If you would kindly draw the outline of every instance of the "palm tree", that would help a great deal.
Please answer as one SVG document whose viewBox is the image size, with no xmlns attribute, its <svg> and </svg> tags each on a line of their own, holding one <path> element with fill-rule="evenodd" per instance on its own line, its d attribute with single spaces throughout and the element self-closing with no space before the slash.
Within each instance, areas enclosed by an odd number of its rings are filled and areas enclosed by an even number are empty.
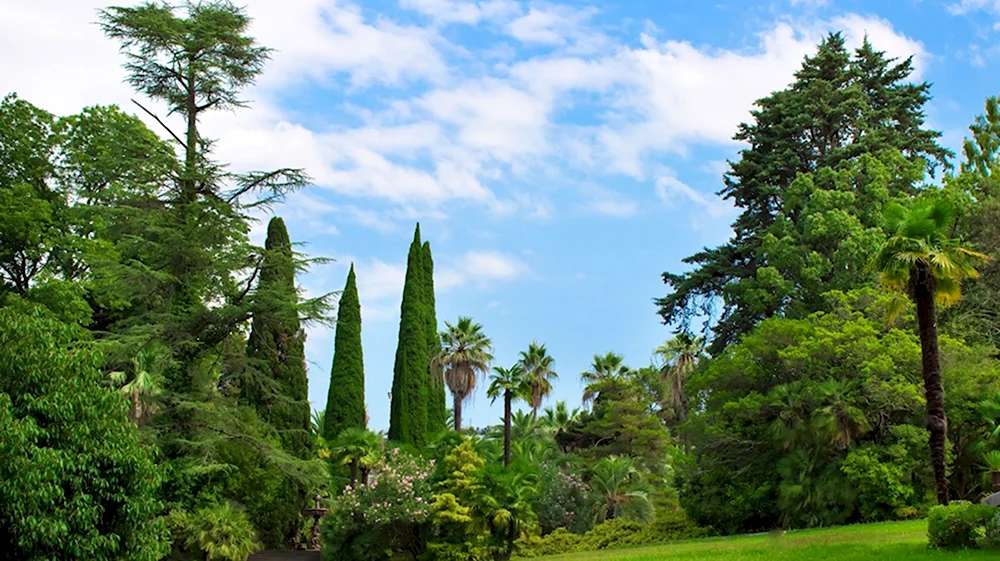
<svg viewBox="0 0 1000 561">
<path fill-rule="evenodd" d="M 131 362 L 131 379 L 126 372 L 120 371 L 111 372 L 109 376 L 111 383 L 118 387 L 119 394 L 126 398 L 130 404 L 129 417 L 134 424 L 141 425 L 159 408 L 159 399 L 162 394 L 164 379 L 162 372 L 163 366 L 161 356 L 152 350 L 145 349 L 138 352 Z"/>
<path fill-rule="evenodd" d="M 827 435 L 833 444 L 843 450 L 849 448 L 854 438 L 862 435 L 871 430 L 871 426 L 863 410 L 855 405 L 850 392 L 850 385 L 847 381 L 829 380 L 818 386 L 823 405 L 813 412 L 811 421 L 815 433 Z"/>
<path fill-rule="evenodd" d="M 688 402 L 684 387 L 687 376 L 692 372 L 703 355 L 705 341 L 703 337 L 693 337 L 686 333 L 681 333 L 654 349 L 654 354 L 663 360 L 660 370 L 661 375 L 669 391 L 671 405 L 679 421 L 683 422 L 688 414 Z"/>
<path fill-rule="evenodd" d="M 543 417 L 540 422 L 542 426 L 555 432 L 564 431 L 579 418 L 581 411 L 578 407 L 570 410 L 565 401 L 558 401 L 553 408 L 545 408 Z"/>
<path fill-rule="evenodd" d="M 445 322 L 447 329 L 441 333 L 442 347 L 440 354 L 432 359 L 435 366 L 444 370 L 444 378 L 453 396 L 453 404 L 454 430 L 461 431 L 462 404 L 473 392 L 479 375 L 485 376 L 493 360 L 491 340 L 483 333 L 481 324 L 473 322 L 471 317 L 460 317 L 455 325 Z"/>
<path fill-rule="evenodd" d="M 580 375 L 582 381 L 588 384 L 585 389 L 582 402 L 586 404 L 593 400 L 597 393 L 593 388 L 595 384 L 601 382 L 612 379 L 621 378 L 631 373 L 632 369 L 624 364 L 624 356 L 610 351 L 603 355 L 594 355 L 591 368 Z"/>
<path fill-rule="evenodd" d="M 922 367 L 925 390 L 931 464 L 935 475 L 938 503 L 948 504 L 948 489 L 945 459 L 946 421 L 937 329 L 937 305 L 946 306 L 957 302 L 961 296 L 961 280 L 978 276 L 975 266 L 986 261 L 987 256 L 962 247 L 952 236 L 954 213 L 952 206 L 945 201 L 926 198 L 915 201 L 909 209 L 897 204 L 887 207 L 885 214 L 889 237 L 880 249 L 873 262 L 875 268 L 880 272 L 882 284 L 893 292 L 906 294 L 915 302 L 922 359 Z M 902 310 L 901 297 L 890 310 L 890 320 Z"/>
<path fill-rule="evenodd" d="M 553 369 L 554 361 L 553 357 L 549 355 L 544 344 L 540 345 L 533 341 L 525 352 L 521 350 L 519 364 L 525 372 L 528 379 L 528 395 L 525 397 L 532 409 L 532 418 L 537 421 L 538 412 L 544 398 L 551 394 L 553 388 L 551 381 L 559 378 Z"/>
<path fill-rule="evenodd" d="M 621 456 L 608 456 L 596 463 L 591 470 L 590 488 L 600 496 L 604 509 L 598 511 L 598 518 L 604 520 L 623 518 L 645 522 L 652 521 L 654 512 L 653 507 L 647 493 L 636 488 L 640 481 L 640 474 L 629 457 Z"/>
<path fill-rule="evenodd" d="M 495 558 L 501 561 L 510 559 L 514 549 L 514 545 L 521 532 L 535 521 L 535 515 L 532 507 L 537 495 L 534 478 L 517 467 L 523 464 L 519 463 L 512 467 L 487 464 L 482 471 L 482 488 L 471 496 L 472 507 L 486 526 L 486 530 L 494 541 L 504 545 L 504 549 L 498 552 Z"/>
<path fill-rule="evenodd" d="M 509 368 L 494 367 L 487 392 L 487 396 L 494 402 L 501 394 L 504 399 L 504 448 L 503 457 L 505 466 L 510 464 L 511 452 L 511 421 L 512 413 L 511 408 L 513 399 L 523 395 L 527 382 L 524 371 L 518 363 Z"/>
<path fill-rule="evenodd" d="M 342 464 L 350 466 L 350 487 L 356 487 L 360 470 L 362 478 L 362 483 L 367 485 L 367 478 L 370 468 L 379 460 L 382 449 L 382 439 L 378 434 L 366 429 L 354 427 L 344 430 L 339 434 L 331 450 L 331 455 L 340 460 Z"/>
</svg>

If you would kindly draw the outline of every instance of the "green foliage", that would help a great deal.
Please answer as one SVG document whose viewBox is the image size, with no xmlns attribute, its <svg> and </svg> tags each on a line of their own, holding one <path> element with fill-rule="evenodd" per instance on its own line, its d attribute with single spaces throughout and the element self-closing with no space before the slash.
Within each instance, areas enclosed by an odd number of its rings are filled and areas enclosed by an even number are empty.
<svg viewBox="0 0 1000 561">
<path fill-rule="evenodd" d="M 428 376 L 427 429 L 429 433 L 434 433 L 444 429 L 444 425 L 447 412 L 445 385 L 440 367 L 432 360 L 440 354 L 442 345 L 439 333 L 436 312 L 436 302 L 433 273 L 434 269 L 432 253 L 429 241 L 424 241 L 421 250 L 422 278 L 426 325 L 425 334 L 428 340 Z"/>
<path fill-rule="evenodd" d="M 424 278 L 423 251 L 420 240 L 420 232 L 418 223 L 409 251 L 406 274 L 403 290 L 398 344 L 395 359 L 391 393 L 389 439 L 394 441 L 419 447 L 426 443 L 427 433 L 429 387 L 428 378 L 430 359 L 428 353 L 427 316 Z"/>
<path fill-rule="evenodd" d="M 992 530 L 996 525 L 999 514 L 996 507 L 972 504 L 967 501 L 954 501 L 947 505 L 937 505 L 931 508 L 928 514 L 928 531 L 929 547 L 937 549 L 955 549 L 976 548 L 984 545 L 988 525 Z"/>
<path fill-rule="evenodd" d="M 454 429 L 461 432 L 462 405 L 471 395 L 476 385 L 478 375 L 484 376 L 489 372 L 492 359 L 492 341 L 482 332 L 482 325 L 473 321 L 470 317 L 460 316 L 457 323 L 453 325 L 445 321 L 446 331 L 441 333 L 442 347 L 440 355 L 434 357 L 434 364 L 444 370 L 444 379 L 453 396 Z"/>
<path fill-rule="evenodd" d="M 322 436 L 331 442 L 346 428 L 364 428 L 366 424 L 363 354 L 361 334 L 361 311 L 353 262 L 348 273 L 345 289 L 340 295 L 334 344 L 334 354 L 329 386 L 328 397 L 322 429 Z"/>
<path fill-rule="evenodd" d="M 650 469 L 660 469 L 670 441 L 668 432 L 662 421 L 651 409 L 642 386 L 631 375 L 631 369 L 626 369 L 625 374 L 609 376 L 591 383 L 587 390 L 595 395 L 591 412 L 582 413 L 574 424 L 556 434 L 556 440 L 564 449 L 576 452 L 587 458 L 596 459 L 612 455 L 626 456 L 638 459 Z"/>
<path fill-rule="evenodd" d="M 416 556 L 422 554 L 426 546 L 426 536 L 430 522 L 433 461 L 428 462 L 396 448 L 387 451 L 381 462 L 373 467 L 367 484 L 346 488 L 335 501 L 330 512 L 323 520 L 322 532 L 323 560 L 374 560 L 391 559 L 396 553 L 409 552 Z"/>
<path fill-rule="evenodd" d="M 139 442 L 136 428 L 128 421 L 126 401 L 102 385 L 101 355 L 90 345 L 73 342 L 73 330 L 37 308 L 32 310 L 0 309 L 0 529 L 0 546 L 3 558 L 32 560 L 53 559 L 87 561 L 120 560 L 158 560 L 166 552 L 163 523 L 155 519 L 162 507 L 155 497 L 163 474 L 153 462 L 153 450 Z"/>
<path fill-rule="evenodd" d="M 592 528 L 597 502 L 587 485 L 580 476 L 564 471 L 553 465 L 542 466 L 539 479 L 536 512 L 542 535 L 550 534 L 561 527 L 575 534 L 582 534 Z"/>
<path fill-rule="evenodd" d="M 172 511 L 167 519 L 174 545 L 173 559 L 203 559 L 207 561 L 245 561 L 253 553 L 259 549 L 259 543 L 253 526 L 244 511 L 227 502 L 202 508 L 192 513 L 181 511 Z"/>
<path fill-rule="evenodd" d="M 304 346 L 304 337 L 295 305 L 298 297 L 294 281 L 295 267 L 291 244 L 283 220 L 274 216 L 269 223 L 257 294 L 261 307 L 254 315 L 247 345 L 248 372 L 243 376 L 248 379 L 241 386 L 241 400 L 257 409 L 261 417 L 278 431 L 284 447 L 293 455 L 305 459 L 311 457 L 310 415 Z"/>
<path fill-rule="evenodd" d="M 849 290 L 867 283 L 865 255 L 877 241 L 877 217 L 885 200 L 912 193 L 915 171 L 944 162 L 949 153 L 935 142 L 941 133 L 925 130 L 923 105 L 928 101 L 930 84 L 907 81 L 913 70 L 911 59 L 893 62 L 866 42 L 852 54 L 847 51 L 842 35 L 830 34 L 813 55 L 805 59 L 793 85 L 757 101 L 752 122 L 741 125 L 734 139 L 748 143 L 724 177 L 725 186 L 720 193 L 742 210 L 733 225 L 734 239 L 719 247 L 702 251 L 683 260 L 695 268 L 687 273 L 664 273 L 663 278 L 672 291 L 657 302 L 663 322 L 690 329 L 692 320 L 715 319 L 710 351 L 715 356 L 765 318 L 780 315 L 800 317 L 823 308 L 822 294 L 834 289 Z M 889 153 L 904 153 L 910 166 Z"/>
<path fill-rule="evenodd" d="M 792 527 L 842 523 L 870 516 L 885 516 L 898 506 L 920 506 L 932 480 L 920 453 L 926 450 L 918 343 L 912 332 L 887 325 L 884 320 L 890 299 L 870 291 L 829 294 L 830 313 L 816 313 L 802 320 L 775 318 L 765 321 L 710 364 L 692 374 L 688 387 L 703 400 L 704 409 L 683 427 L 691 439 L 692 457 L 676 465 L 682 505 L 697 522 L 725 533 L 768 530 L 781 523 Z M 873 460 L 897 464 L 901 471 L 890 469 L 898 484 L 913 489 L 885 496 L 859 485 L 880 472 Z M 845 469 L 841 467 L 852 451 L 871 445 L 866 452 L 857 452 Z"/>
<path fill-rule="evenodd" d="M 671 542 L 705 536 L 706 532 L 693 524 L 684 517 L 683 513 L 677 513 L 651 524 L 647 524 L 619 519 L 606 521 L 598 525 L 583 535 L 573 534 L 562 528 L 542 537 L 527 536 L 518 543 L 518 556 L 528 558 L 550 555 L 562 555 L 581 552 L 625 547 L 638 545 Z"/>
</svg>

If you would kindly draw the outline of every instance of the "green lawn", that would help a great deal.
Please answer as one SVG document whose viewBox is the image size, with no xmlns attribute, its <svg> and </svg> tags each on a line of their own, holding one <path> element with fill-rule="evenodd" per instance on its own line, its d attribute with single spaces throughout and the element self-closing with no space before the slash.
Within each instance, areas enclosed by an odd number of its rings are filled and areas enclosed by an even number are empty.
<svg viewBox="0 0 1000 561">
<path fill-rule="evenodd" d="M 926 544 L 926 521 L 913 521 L 850 526 L 830 529 L 789 532 L 783 536 L 760 535 L 694 540 L 670 544 L 552 556 L 541 558 L 547 560 L 594 560 L 637 561 L 668 560 L 673 561 L 731 561 L 750 560 L 773 561 L 847 561 L 862 560 L 883 561 L 937 559 L 946 560 L 998 560 L 1000 556 L 996 551 L 941 552 L 929 550 Z"/>
</svg>

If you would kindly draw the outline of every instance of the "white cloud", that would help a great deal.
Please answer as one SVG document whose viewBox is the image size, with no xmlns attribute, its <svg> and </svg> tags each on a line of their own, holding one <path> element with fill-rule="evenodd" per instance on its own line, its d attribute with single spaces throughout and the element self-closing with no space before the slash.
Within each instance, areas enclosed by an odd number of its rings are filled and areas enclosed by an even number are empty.
<svg viewBox="0 0 1000 561">
<path fill-rule="evenodd" d="M 657 197 L 670 206 L 694 206 L 697 214 L 692 214 L 693 219 L 707 218 L 715 220 L 730 217 L 734 212 L 734 208 L 730 202 L 724 201 L 714 194 L 706 194 L 695 189 L 678 179 L 672 170 L 665 170 L 655 179 L 655 190 Z"/>
<path fill-rule="evenodd" d="M 401 7 L 419 12 L 432 18 L 437 22 L 442 24 L 455 23 L 461 23 L 473 25 L 485 20 L 491 20 L 519 14 L 521 10 L 519 4 L 511 0 L 495 0 L 474 2 L 470 0 L 400 0 Z"/>
<path fill-rule="evenodd" d="M 204 119 L 204 133 L 219 140 L 215 153 L 237 169 L 303 166 L 320 186 L 357 200 L 381 199 L 415 214 L 438 213 L 449 201 L 473 202 L 501 216 L 550 217 L 555 209 L 545 192 L 507 187 L 510 178 L 531 182 L 625 175 L 649 181 L 665 153 L 685 154 L 691 144 L 727 145 L 739 122 L 747 120 L 753 101 L 791 82 L 793 72 L 827 29 L 843 28 L 853 45 L 868 33 L 876 47 L 901 58 L 915 53 L 918 73 L 928 57 L 922 45 L 896 31 L 888 21 L 850 14 L 825 22 L 781 22 L 760 34 L 756 45 L 743 50 L 719 50 L 642 34 L 640 44 L 611 43 L 590 24 L 595 12 L 556 4 L 532 4 L 525 14 L 512 0 L 465 2 L 457 0 L 404 0 L 404 7 L 426 14 L 437 24 L 508 23 L 506 31 L 527 44 L 555 46 L 558 50 L 494 66 L 461 66 L 445 57 L 464 47 L 450 44 L 435 28 L 403 24 L 384 16 L 368 16 L 357 4 L 339 0 L 300 0 L 284 3 L 250 0 L 247 11 L 255 20 L 251 31 L 264 44 L 277 49 L 258 87 L 247 92 L 253 108 L 238 114 L 216 114 Z M 0 90 L 15 90 L 46 109 L 67 113 L 97 102 L 129 103 L 115 42 L 105 39 L 94 22 L 101 1 L 39 0 L 9 8 L 0 22 Z M 351 103 L 371 91 L 360 108 L 350 107 L 351 125 L 328 126 L 282 110 L 282 96 L 303 81 L 318 83 L 336 108 L 345 108 L 337 80 L 346 77 L 353 86 L 346 94 Z M 373 214 L 354 204 L 339 204 L 350 220 L 388 232 L 395 227 L 390 213 Z M 594 210 L 621 215 L 629 213 L 629 204 L 598 200 Z M 587 113 L 587 125 L 565 118 L 565 110 L 578 109 Z M 962 9 L 993 5 L 966 1 Z M 598 54 L 579 46 L 602 45 Z"/>
<path fill-rule="evenodd" d="M 401 25 L 381 16 L 370 22 L 365 20 L 359 6 L 335 0 L 302 0 L 283 2 L 268 0 L 249 0 L 247 11 L 254 19 L 253 32 L 261 43 L 275 49 L 272 62 L 262 79 L 261 84 L 277 87 L 288 87 L 290 82 L 306 77 L 323 82 L 334 72 L 348 72 L 354 84 L 363 85 L 376 82 L 398 85 L 405 81 L 418 79 L 441 80 L 446 76 L 446 66 L 434 43 L 438 40 L 434 33 L 415 26 Z"/>
<path fill-rule="evenodd" d="M 484 287 L 496 281 L 509 281 L 531 271 L 528 267 L 518 259 L 507 254 L 489 251 L 470 251 L 453 262 L 435 270 L 435 289 L 444 290 L 468 284 Z"/>
<path fill-rule="evenodd" d="M 829 4 L 829 0 L 789 0 L 790 5 L 794 7 L 800 7 L 815 8 L 824 6 Z"/>
<path fill-rule="evenodd" d="M 952 14 L 961 15 L 976 11 L 987 11 L 993 13 L 1000 13 L 1000 0 L 960 0 L 959 2 L 948 5 L 948 9 Z"/>
</svg>

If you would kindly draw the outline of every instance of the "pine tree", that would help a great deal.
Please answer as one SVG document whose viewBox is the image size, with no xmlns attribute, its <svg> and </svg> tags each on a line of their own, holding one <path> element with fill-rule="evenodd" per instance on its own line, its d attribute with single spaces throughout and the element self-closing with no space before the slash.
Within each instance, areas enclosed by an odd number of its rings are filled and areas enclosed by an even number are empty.
<svg viewBox="0 0 1000 561">
<path fill-rule="evenodd" d="M 361 312 L 353 263 L 348 275 L 346 284 L 339 303 L 335 336 L 333 361 L 327 402 L 322 430 L 323 437 L 330 441 L 334 441 L 345 428 L 365 428 L 364 379 L 363 354 L 361 334 Z"/>
<path fill-rule="evenodd" d="M 440 353 L 441 347 L 441 342 L 437 327 L 436 309 L 433 272 L 434 268 L 432 255 L 429 241 L 424 241 L 422 248 L 422 259 L 425 307 L 426 333 L 428 344 L 428 358 L 432 359 Z M 428 385 L 428 403 L 427 410 L 428 414 L 427 429 L 432 433 L 443 429 L 445 425 L 445 416 L 447 411 L 445 387 L 441 371 L 429 361 L 427 381 Z"/>
<path fill-rule="evenodd" d="M 399 336 L 394 368 L 394 374 L 391 394 L 389 439 L 403 443 L 420 446 L 426 442 L 428 389 L 427 376 L 429 361 L 426 331 L 427 326 L 423 285 L 423 252 L 420 240 L 419 224 L 417 224 L 409 252 L 402 297 Z"/>
<path fill-rule="evenodd" d="M 298 297 L 294 282 L 295 270 L 294 255 L 285 225 L 281 217 L 273 217 L 269 223 L 265 247 L 266 251 L 261 269 L 257 295 L 264 308 L 254 316 L 247 346 L 248 371 L 242 394 L 243 401 L 257 409 L 261 417 L 277 430 L 285 449 L 296 456 L 305 459 L 310 455 L 309 431 L 311 414 L 308 398 L 308 384 L 304 351 L 304 336 L 294 304 Z"/>
<path fill-rule="evenodd" d="M 840 34 L 830 34 L 819 46 L 816 55 L 806 58 L 792 86 L 757 101 L 751 124 L 741 124 L 734 138 L 749 145 L 731 165 L 719 194 L 742 210 L 733 225 L 734 237 L 723 246 L 704 250 L 683 260 L 695 267 L 688 272 L 662 274 L 672 293 L 656 301 L 663 321 L 689 330 L 691 321 L 709 316 L 717 320 L 709 352 L 716 354 L 768 316 L 808 314 L 816 309 L 806 309 L 787 314 L 787 307 L 841 286 L 831 280 L 834 271 L 819 271 L 810 286 L 794 287 L 795 298 L 785 297 L 783 286 L 795 283 L 768 270 L 774 259 L 788 253 L 788 242 L 768 230 L 782 217 L 796 222 L 799 216 L 782 215 L 783 206 L 798 175 L 838 169 L 844 162 L 855 162 L 869 154 L 898 150 L 911 162 L 932 169 L 945 162 L 950 153 L 935 142 L 941 133 L 924 129 L 924 105 L 929 99 L 930 84 L 906 82 L 913 70 L 911 58 L 896 63 L 866 41 L 851 57 Z M 811 248 L 802 243 L 798 249 L 808 254 Z"/>
</svg>

